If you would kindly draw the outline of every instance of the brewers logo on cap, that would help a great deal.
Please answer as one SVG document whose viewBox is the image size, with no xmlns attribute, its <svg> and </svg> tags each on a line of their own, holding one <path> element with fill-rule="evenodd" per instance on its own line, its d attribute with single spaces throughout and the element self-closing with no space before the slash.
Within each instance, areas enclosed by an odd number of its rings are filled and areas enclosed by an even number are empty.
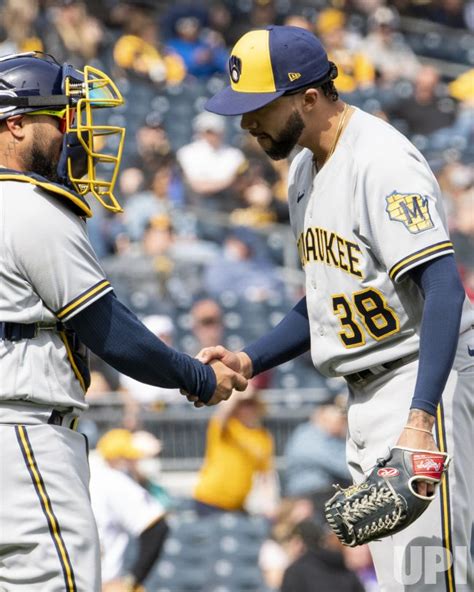
<svg viewBox="0 0 474 592">
<path fill-rule="evenodd" d="M 229 60 L 229 66 L 230 76 L 233 82 L 236 83 L 239 81 L 242 71 L 242 63 L 241 59 L 234 55 L 232 55 Z"/>
</svg>

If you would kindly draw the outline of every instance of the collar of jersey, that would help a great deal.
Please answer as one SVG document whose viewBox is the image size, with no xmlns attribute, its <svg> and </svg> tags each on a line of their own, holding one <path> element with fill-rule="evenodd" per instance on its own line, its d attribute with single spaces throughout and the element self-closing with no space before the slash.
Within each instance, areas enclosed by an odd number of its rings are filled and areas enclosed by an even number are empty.
<svg viewBox="0 0 474 592">
<path fill-rule="evenodd" d="M 53 182 L 35 173 L 29 172 L 22 172 L 11 169 L 0 168 L 0 181 L 6 181 L 8 180 L 22 182 L 26 182 L 42 188 L 43 190 L 57 198 L 61 197 L 67 199 L 67 205 L 79 216 L 91 217 L 93 213 L 84 197 L 68 187 Z"/>
</svg>

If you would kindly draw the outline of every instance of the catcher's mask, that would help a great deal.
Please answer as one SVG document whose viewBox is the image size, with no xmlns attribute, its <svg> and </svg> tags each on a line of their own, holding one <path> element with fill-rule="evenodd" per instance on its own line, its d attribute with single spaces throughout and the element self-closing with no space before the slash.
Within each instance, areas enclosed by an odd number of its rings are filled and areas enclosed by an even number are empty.
<svg viewBox="0 0 474 592">
<path fill-rule="evenodd" d="M 60 182 L 71 187 L 81 195 L 92 193 L 105 208 L 113 212 L 121 212 L 122 208 L 113 193 L 122 154 L 125 131 L 123 127 L 103 124 L 103 109 L 117 107 L 124 103 L 123 97 L 114 82 L 103 72 L 91 66 L 87 66 L 81 71 L 68 64 L 61 65 L 51 56 L 37 51 L 0 57 L 0 121 L 17 114 L 41 114 L 50 115 L 60 119 L 59 129 L 64 135 L 62 152 L 57 171 Z"/>
</svg>

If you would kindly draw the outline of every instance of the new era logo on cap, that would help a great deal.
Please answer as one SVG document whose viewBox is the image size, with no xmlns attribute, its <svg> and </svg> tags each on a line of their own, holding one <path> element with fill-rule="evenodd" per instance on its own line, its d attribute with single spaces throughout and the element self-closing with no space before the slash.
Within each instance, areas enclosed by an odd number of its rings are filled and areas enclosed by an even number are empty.
<svg viewBox="0 0 474 592">
<path fill-rule="evenodd" d="M 209 111 L 223 115 L 238 115 L 258 109 L 281 96 L 286 92 L 294 90 L 312 83 L 321 83 L 331 78 L 332 69 L 326 53 L 319 40 L 310 32 L 299 27 L 287 26 L 270 26 L 265 29 L 250 31 L 240 38 L 232 50 L 229 65 L 230 85 L 218 93 L 206 103 L 205 108 Z"/>
<path fill-rule="evenodd" d="M 291 82 L 298 80 L 301 76 L 301 74 L 299 73 L 294 72 L 290 72 L 289 71 L 288 76 Z"/>
</svg>

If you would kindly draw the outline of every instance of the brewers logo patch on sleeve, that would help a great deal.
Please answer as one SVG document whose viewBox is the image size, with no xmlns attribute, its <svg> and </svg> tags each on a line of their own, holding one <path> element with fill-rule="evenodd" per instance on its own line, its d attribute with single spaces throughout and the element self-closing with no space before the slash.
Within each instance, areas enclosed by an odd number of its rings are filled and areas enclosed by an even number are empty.
<svg viewBox="0 0 474 592">
<path fill-rule="evenodd" d="M 385 198 L 387 203 L 386 210 L 391 220 L 403 223 L 413 235 L 435 227 L 430 215 L 428 198 L 416 193 L 399 193 L 395 191 Z"/>
</svg>

